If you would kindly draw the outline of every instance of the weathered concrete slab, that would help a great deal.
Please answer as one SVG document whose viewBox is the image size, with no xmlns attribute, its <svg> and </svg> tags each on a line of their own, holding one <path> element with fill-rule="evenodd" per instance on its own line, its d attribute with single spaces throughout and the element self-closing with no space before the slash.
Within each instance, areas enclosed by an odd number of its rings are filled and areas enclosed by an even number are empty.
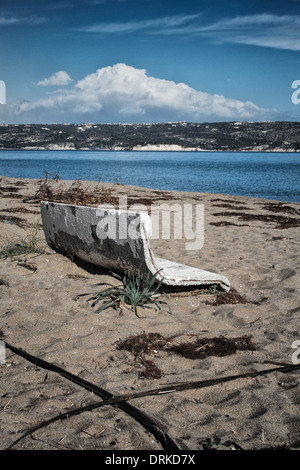
<svg viewBox="0 0 300 470">
<path fill-rule="evenodd" d="M 41 213 L 46 241 L 53 250 L 77 257 L 92 264 L 113 270 L 139 272 L 147 275 L 150 271 L 153 275 L 159 271 L 157 278 L 164 284 L 174 286 L 196 286 L 217 284 L 224 290 L 229 290 L 230 286 L 229 280 L 225 276 L 166 260 L 155 256 L 150 247 L 150 242 L 152 225 L 150 216 L 145 213 L 83 206 L 79 206 L 48 202 L 41 202 Z"/>
</svg>

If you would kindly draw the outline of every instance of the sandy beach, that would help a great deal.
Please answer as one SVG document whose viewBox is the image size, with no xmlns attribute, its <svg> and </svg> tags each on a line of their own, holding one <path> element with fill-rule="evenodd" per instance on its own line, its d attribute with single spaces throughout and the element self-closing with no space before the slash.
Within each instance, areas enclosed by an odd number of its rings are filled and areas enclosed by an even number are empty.
<svg viewBox="0 0 300 470">
<path fill-rule="evenodd" d="M 204 247 L 200 250 L 187 250 L 185 239 L 154 239 L 150 244 L 156 256 L 225 275 L 232 285 L 229 296 L 204 291 L 170 292 L 167 301 L 173 311 L 171 315 L 166 307 L 144 309 L 142 319 L 126 308 L 122 316 L 118 310 L 109 308 L 98 314 L 82 294 L 95 292 L 94 284 L 106 282 L 117 283 L 109 272 L 55 252 L 45 244 L 37 194 L 42 181 L 1 177 L 0 224 L 1 250 L 10 242 L 24 238 L 36 227 L 44 252 L 0 258 L 0 291 L 1 305 L 0 340 L 59 367 L 105 390 L 115 396 L 142 392 L 174 384 L 208 380 L 266 370 L 300 361 L 300 329 L 299 314 L 300 284 L 299 280 L 300 260 L 300 204 L 218 194 L 187 193 L 157 190 L 112 184 L 83 182 L 84 187 L 103 191 L 113 199 L 126 195 L 130 204 L 141 202 L 148 207 L 154 203 L 205 205 Z M 171 437 L 180 450 L 231 449 L 255 450 L 264 449 L 300 449 L 299 369 L 283 373 L 279 371 L 246 377 L 205 387 L 139 397 L 128 402 L 154 421 Z M 54 422 L 19 440 L 27 430 L 61 413 L 102 401 L 100 397 L 56 373 L 34 364 L 6 348 L 5 359 L 1 365 L 0 417 L 1 449 L 47 450 L 162 450 L 163 445 L 152 432 L 119 407 L 108 405 Z M 202 339 L 211 344 L 214 338 L 224 338 L 238 342 L 247 337 L 249 347 L 237 349 L 226 355 L 205 354 L 201 357 L 183 356 L 181 345 Z M 73 182 L 51 181 L 50 185 L 56 192 L 70 186 Z M 140 338 L 148 341 L 148 349 L 141 351 L 134 348 Z"/>
</svg>

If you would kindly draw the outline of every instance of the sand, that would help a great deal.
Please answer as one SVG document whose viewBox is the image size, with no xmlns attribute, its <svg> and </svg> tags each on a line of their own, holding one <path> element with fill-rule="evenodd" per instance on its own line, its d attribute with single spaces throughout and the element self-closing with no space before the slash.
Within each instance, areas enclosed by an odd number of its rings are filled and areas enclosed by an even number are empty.
<svg viewBox="0 0 300 470">
<path fill-rule="evenodd" d="M 83 294 L 96 292 L 91 285 L 102 282 L 118 283 L 108 272 L 57 253 L 45 245 L 38 202 L 30 200 L 39 187 L 39 181 L 1 177 L 0 223 L 1 249 L 7 241 L 25 237 L 36 224 L 45 252 L 0 259 L 1 334 L 2 346 L 5 342 L 64 369 L 114 395 L 142 392 L 175 383 L 207 380 L 275 368 L 275 364 L 295 364 L 300 358 L 294 345 L 300 346 L 299 307 L 300 289 L 299 277 L 300 259 L 299 240 L 300 204 L 218 194 L 186 193 L 160 191 L 117 184 L 103 184 L 114 196 L 126 195 L 130 202 L 182 204 L 204 204 L 205 217 L 204 245 L 201 250 L 187 250 L 185 239 L 155 239 L 150 245 L 157 256 L 226 275 L 231 282 L 232 292 L 240 295 L 236 303 L 211 293 L 170 293 L 168 300 L 172 314 L 165 307 L 144 309 L 140 318 L 127 308 L 122 316 L 118 310 L 108 308 L 98 315 Z M 157 423 L 173 440 L 180 450 L 227 449 L 300 449 L 299 369 L 285 373 L 274 372 L 205 387 L 131 399 L 130 403 Z M 16 442 L 29 428 L 69 410 L 101 401 L 96 395 L 56 373 L 35 365 L 6 348 L 4 362 L 0 367 L 1 386 L 0 399 L 0 448 L 30 450 L 162 450 L 162 444 L 151 432 L 121 409 L 109 405 L 55 422 Z M 200 338 L 250 338 L 255 348 L 235 351 L 222 357 L 209 354 L 205 357 L 193 359 L 162 347 L 151 348 L 142 355 L 120 348 L 120 342 L 132 340 L 142 334 L 148 339 L 151 332 L 157 334 L 171 346 L 191 343 Z"/>
</svg>

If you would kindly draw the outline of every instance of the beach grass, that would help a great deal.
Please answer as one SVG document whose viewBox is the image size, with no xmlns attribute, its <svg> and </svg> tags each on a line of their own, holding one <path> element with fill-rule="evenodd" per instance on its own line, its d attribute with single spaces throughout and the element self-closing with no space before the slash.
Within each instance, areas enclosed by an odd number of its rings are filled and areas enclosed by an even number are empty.
<svg viewBox="0 0 300 470">
<path fill-rule="evenodd" d="M 40 239 L 38 232 L 38 226 L 34 224 L 30 229 L 27 234 L 23 237 L 19 236 L 14 239 L 6 239 L 1 247 L 0 252 L 0 258 L 2 259 L 13 258 L 19 256 L 31 254 L 42 254 L 46 251 L 43 247 L 43 240 Z"/>
</svg>

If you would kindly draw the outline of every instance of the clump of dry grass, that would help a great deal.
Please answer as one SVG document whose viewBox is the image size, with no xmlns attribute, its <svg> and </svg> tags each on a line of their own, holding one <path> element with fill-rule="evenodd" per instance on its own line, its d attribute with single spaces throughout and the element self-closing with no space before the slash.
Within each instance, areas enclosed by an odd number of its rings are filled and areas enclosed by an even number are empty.
<svg viewBox="0 0 300 470">
<path fill-rule="evenodd" d="M 13 258 L 18 256 L 25 255 L 34 253 L 37 254 L 41 254 L 45 252 L 42 245 L 43 241 L 39 238 L 38 229 L 38 225 L 33 226 L 25 237 L 19 237 L 13 240 L 11 239 L 5 241 L 0 251 L 0 259 Z"/>
<path fill-rule="evenodd" d="M 101 181 L 94 182 L 89 185 L 83 183 L 79 180 L 73 182 L 69 187 L 61 181 L 57 173 L 51 176 L 46 170 L 45 173 L 45 178 L 39 182 L 39 186 L 37 191 L 31 198 L 27 198 L 24 202 L 40 203 L 42 201 L 47 201 L 78 205 L 97 205 L 105 203 L 111 204 L 116 203 L 116 198 L 112 194 L 112 189 L 104 187 Z"/>
</svg>

